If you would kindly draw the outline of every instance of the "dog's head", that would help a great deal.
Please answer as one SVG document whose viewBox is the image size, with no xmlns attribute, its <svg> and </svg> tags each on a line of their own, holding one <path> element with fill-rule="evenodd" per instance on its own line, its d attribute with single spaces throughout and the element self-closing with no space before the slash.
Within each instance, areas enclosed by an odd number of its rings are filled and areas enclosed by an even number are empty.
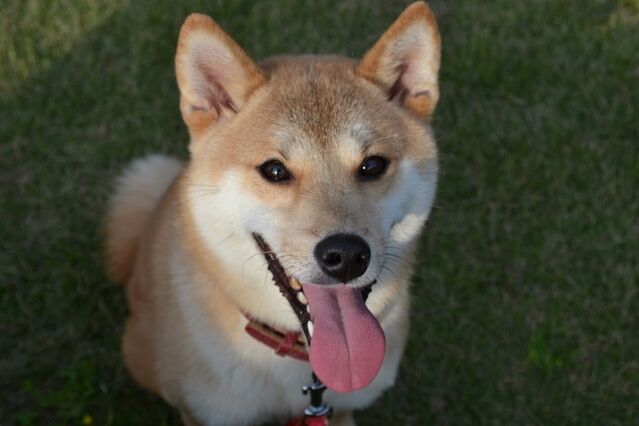
<svg viewBox="0 0 639 426">
<path fill-rule="evenodd" d="M 340 291 L 352 292 L 377 281 L 380 294 L 390 294 L 405 280 L 418 234 L 429 213 L 434 196 L 437 176 L 437 156 L 429 121 L 439 97 L 437 76 L 440 62 L 440 40 L 434 17 L 424 2 L 409 7 L 360 61 L 336 57 L 282 57 L 269 59 L 258 65 L 209 18 L 202 15 L 191 15 L 182 27 L 176 59 L 177 76 L 181 94 L 181 111 L 190 133 L 192 159 L 184 180 L 183 205 L 205 249 L 220 260 L 226 273 L 239 279 L 225 289 L 241 308 L 272 323 L 294 327 L 296 321 L 273 285 L 264 281 L 266 268 L 252 235 L 262 236 L 289 276 L 302 283 L 315 323 L 320 311 L 330 316 L 330 301 L 358 305 L 357 296 L 339 296 Z M 380 312 L 390 297 L 382 297 L 372 310 Z M 376 327 L 363 318 L 359 328 Z M 342 387 L 350 391 L 362 384 Z M 365 344 L 375 346 L 375 340 Z"/>
</svg>

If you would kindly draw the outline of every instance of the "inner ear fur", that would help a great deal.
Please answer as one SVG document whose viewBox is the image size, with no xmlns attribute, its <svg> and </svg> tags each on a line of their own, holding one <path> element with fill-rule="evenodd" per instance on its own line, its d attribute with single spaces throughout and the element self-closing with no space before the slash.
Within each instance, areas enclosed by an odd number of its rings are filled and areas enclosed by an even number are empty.
<svg viewBox="0 0 639 426">
<path fill-rule="evenodd" d="M 176 55 L 176 73 L 178 85 L 181 93 L 180 106 L 183 118 L 188 127 L 192 137 L 196 137 L 211 125 L 226 117 L 231 117 L 241 110 L 253 91 L 263 83 L 265 78 L 257 66 L 230 36 L 225 33 L 210 17 L 200 14 L 192 14 L 185 21 L 181 28 Z"/>
<path fill-rule="evenodd" d="M 434 14 L 425 2 L 416 2 L 409 6 L 387 30 L 371 49 L 367 51 L 357 69 L 358 74 L 381 87 L 386 93 L 389 100 L 397 103 L 419 117 L 430 118 L 439 98 L 438 74 L 440 65 L 441 40 Z"/>
</svg>

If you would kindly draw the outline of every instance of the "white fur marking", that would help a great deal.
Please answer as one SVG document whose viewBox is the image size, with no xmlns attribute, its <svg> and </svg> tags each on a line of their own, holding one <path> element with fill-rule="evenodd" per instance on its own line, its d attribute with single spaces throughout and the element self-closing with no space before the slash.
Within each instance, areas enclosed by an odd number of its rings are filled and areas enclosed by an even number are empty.
<svg viewBox="0 0 639 426">
<path fill-rule="evenodd" d="M 424 222 L 427 218 L 431 208 L 435 193 L 436 185 L 436 175 L 429 179 L 421 175 L 413 161 L 409 159 L 403 159 L 399 167 L 398 175 L 395 187 L 388 198 L 384 200 L 382 214 L 382 227 L 385 233 L 390 236 L 392 241 L 401 245 L 411 242 L 418 236 Z"/>
</svg>

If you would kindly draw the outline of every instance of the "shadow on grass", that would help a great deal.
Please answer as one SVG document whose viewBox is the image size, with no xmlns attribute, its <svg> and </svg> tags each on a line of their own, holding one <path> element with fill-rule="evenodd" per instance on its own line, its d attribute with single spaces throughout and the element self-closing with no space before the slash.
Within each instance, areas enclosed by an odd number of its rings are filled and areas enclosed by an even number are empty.
<svg viewBox="0 0 639 426">
<path fill-rule="evenodd" d="M 0 395 L 3 424 L 77 424 L 90 418 L 97 424 L 180 424 L 174 412 L 161 401 L 138 389 L 123 368 L 118 347 L 126 312 L 122 289 L 107 282 L 103 270 L 101 222 L 112 180 L 127 162 L 149 152 L 162 152 L 186 158 L 187 133 L 180 118 L 173 63 L 178 30 L 187 14 L 197 11 L 213 16 L 256 58 L 280 52 L 335 52 L 353 48 L 360 52 L 373 41 L 402 5 L 360 1 L 319 5 L 312 2 L 259 2 L 245 1 L 137 2 L 121 9 L 81 38 L 70 51 L 22 83 L 17 91 L 0 96 L 0 166 L 0 204 L 2 208 L 0 267 L 3 274 L 0 354 Z"/>
</svg>

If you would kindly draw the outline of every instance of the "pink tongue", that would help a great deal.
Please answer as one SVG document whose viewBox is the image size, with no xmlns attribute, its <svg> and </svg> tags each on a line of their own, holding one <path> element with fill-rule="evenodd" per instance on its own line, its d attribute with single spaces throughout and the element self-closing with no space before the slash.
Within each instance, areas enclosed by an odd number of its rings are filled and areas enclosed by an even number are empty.
<svg viewBox="0 0 639 426">
<path fill-rule="evenodd" d="M 373 381 L 381 366 L 385 352 L 385 336 L 379 323 L 367 308 L 362 298 L 361 290 L 343 285 L 335 288 L 312 284 L 303 284 L 303 290 L 308 300 L 314 329 L 310 347 L 310 360 L 313 370 L 327 387 L 338 392 L 351 392 L 364 388 Z"/>
</svg>

